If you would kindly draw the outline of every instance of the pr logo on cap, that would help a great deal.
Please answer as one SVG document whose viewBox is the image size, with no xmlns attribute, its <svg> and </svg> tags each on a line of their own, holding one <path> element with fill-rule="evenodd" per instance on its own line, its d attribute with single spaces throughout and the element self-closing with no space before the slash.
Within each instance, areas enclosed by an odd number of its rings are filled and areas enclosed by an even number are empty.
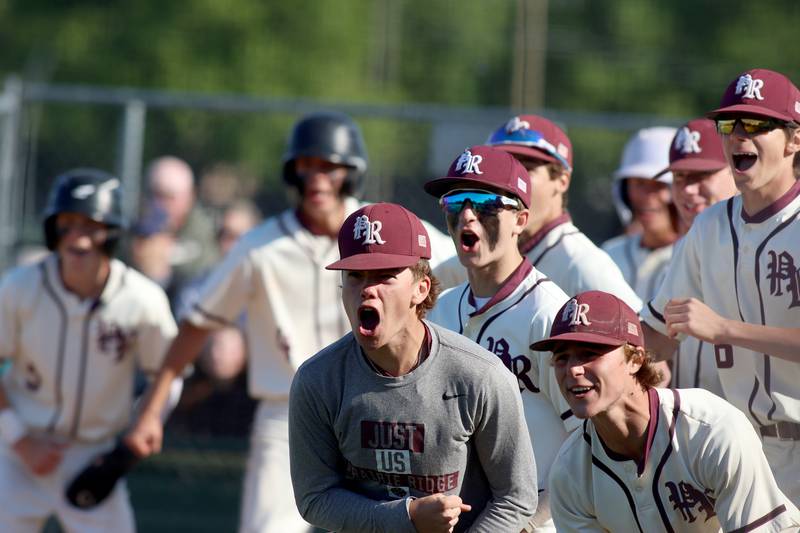
<svg viewBox="0 0 800 533">
<path fill-rule="evenodd" d="M 383 240 L 380 234 L 382 227 L 382 222 L 378 220 L 371 222 L 366 214 L 357 217 L 355 220 L 353 230 L 354 240 L 363 239 L 361 244 L 385 244 L 386 241 Z"/>
<path fill-rule="evenodd" d="M 525 120 L 521 120 L 519 116 L 512 117 L 506 124 L 505 128 L 508 133 L 512 133 L 522 129 L 531 129 L 530 122 Z"/>
<path fill-rule="evenodd" d="M 588 326 L 592 324 L 587 315 L 590 309 L 589 303 L 578 303 L 577 299 L 572 298 L 565 306 L 562 314 L 561 321 L 566 323 L 570 326 L 576 326 L 581 324 Z"/>
<path fill-rule="evenodd" d="M 456 161 L 455 170 L 463 174 L 483 174 L 479 167 L 480 163 L 484 160 L 482 156 L 477 154 L 473 155 L 469 148 L 465 150 Z"/>
<path fill-rule="evenodd" d="M 736 85 L 735 94 L 739 95 L 743 98 L 748 98 L 760 100 L 764 100 L 764 98 L 761 94 L 760 90 L 764 87 L 764 81 L 761 79 L 755 79 L 748 73 L 739 77 Z"/>
<path fill-rule="evenodd" d="M 702 151 L 700 145 L 701 133 L 698 131 L 692 130 L 685 126 L 680 128 L 674 140 L 674 148 L 682 154 L 701 153 Z"/>
</svg>

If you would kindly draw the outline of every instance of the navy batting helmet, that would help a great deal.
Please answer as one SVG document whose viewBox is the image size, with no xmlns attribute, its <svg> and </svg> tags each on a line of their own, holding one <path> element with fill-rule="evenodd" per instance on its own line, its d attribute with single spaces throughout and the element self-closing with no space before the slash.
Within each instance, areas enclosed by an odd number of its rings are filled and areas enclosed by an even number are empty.
<svg viewBox="0 0 800 533">
<path fill-rule="evenodd" d="M 343 186 L 342 193 L 348 195 L 359 196 L 362 191 L 364 175 L 367 167 L 367 155 L 362 133 L 354 121 L 346 115 L 338 112 L 321 112 L 306 116 L 296 123 L 289 138 L 287 148 L 283 158 L 283 176 L 286 183 L 302 189 L 302 181 L 296 173 L 294 161 L 300 157 L 317 157 L 324 160 L 351 167 Z"/>
<path fill-rule="evenodd" d="M 57 177 L 44 211 L 44 229 L 46 246 L 52 251 L 56 248 L 59 236 L 55 224 L 56 216 L 60 213 L 80 213 L 111 228 L 123 230 L 128 226 L 123 211 L 122 188 L 121 181 L 115 176 L 100 170 L 88 168 L 81 168 L 69 171 Z M 103 246 L 105 251 L 111 256 L 117 247 L 120 232 L 111 232 Z"/>
</svg>

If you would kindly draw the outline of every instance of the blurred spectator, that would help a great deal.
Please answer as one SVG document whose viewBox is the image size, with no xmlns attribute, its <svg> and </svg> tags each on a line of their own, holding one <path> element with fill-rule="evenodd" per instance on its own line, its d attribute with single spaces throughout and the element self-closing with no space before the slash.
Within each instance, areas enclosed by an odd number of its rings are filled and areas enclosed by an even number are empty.
<svg viewBox="0 0 800 533">
<path fill-rule="evenodd" d="M 185 384 L 183 396 L 170 422 L 171 427 L 194 434 L 233 435 L 247 435 L 256 403 L 247 395 L 246 378 L 247 345 L 243 332 L 244 315 L 237 320 L 237 326 L 221 328 L 212 332 L 197 362 L 195 372 Z M 240 237 L 260 221 L 261 216 L 257 208 L 248 200 L 237 200 L 223 212 L 217 232 L 217 247 L 221 255 L 226 255 Z M 199 290 L 210 271 L 209 269 L 190 282 L 178 297 L 177 307 L 179 317 L 187 312 L 196 300 Z"/>
<path fill-rule="evenodd" d="M 132 226 L 130 230 L 130 259 L 133 266 L 164 289 L 172 301 L 174 295 L 173 274 L 171 259 L 175 244 L 175 240 L 168 228 L 168 217 L 166 211 L 157 204 L 151 203 L 145 206 L 140 217 Z"/>
<path fill-rule="evenodd" d="M 173 156 L 163 156 L 152 161 L 148 167 L 147 176 L 149 200 L 164 209 L 167 215 L 167 229 L 175 236 L 170 258 L 174 278 L 173 282 L 176 286 L 193 278 L 209 267 L 217 260 L 218 256 L 214 241 L 214 228 L 213 219 L 196 201 L 194 175 L 190 167 L 185 161 Z"/>
</svg>

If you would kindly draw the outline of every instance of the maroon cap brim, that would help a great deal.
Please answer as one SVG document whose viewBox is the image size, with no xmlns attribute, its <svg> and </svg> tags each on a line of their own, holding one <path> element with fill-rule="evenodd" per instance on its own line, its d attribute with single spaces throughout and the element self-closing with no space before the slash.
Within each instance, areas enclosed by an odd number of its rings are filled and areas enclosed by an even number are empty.
<svg viewBox="0 0 800 533">
<path fill-rule="evenodd" d="M 418 256 L 401 255 L 378 253 L 366 253 L 356 254 L 333 263 L 324 267 L 328 270 L 348 270 L 357 271 L 378 270 L 410 267 L 416 264 L 422 258 Z"/>
<path fill-rule="evenodd" d="M 727 166 L 727 162 L 712 159 L 692 158 L 686 158 L 674 162 L 654 176 L 655 179 L 669 172 L 681 171 L 694 172 L 706 172 L 719 170 Z"/>
<path fill-rule="evenodd" d="M 596 344 L 616 347 L 624 345 L 626 341 L 615 338 L 605 336 L 593 333 L 583 332 L 568 332 L 536 342 L 530 345 L 530 349 L 538 351 L 551 351 L 555 345 L 561 342 L 576 342 L 588 344 Z"/>
<path fill-rule="evenodd" d="M 743 113 L 759 116 L 764 116 L 781 120 L 788 122 L 794 122 L 794 118 L 786 114 L 763 107 L 746 104 L 739 104 L 735 105 L 719 108 L 709 112 L 704 115 L 708 118 L 713 119 L 725 114 L 736 114 Z"/>
<path fill-rule="evenodd" d="M 523 146 L 515 144 L 493 144 L 492 147 L 499 149 L 515 156 L 519 156 L 550 162 L 562 163 L 558 159 L 542 150 L 537 148 Z"/>
</svg>

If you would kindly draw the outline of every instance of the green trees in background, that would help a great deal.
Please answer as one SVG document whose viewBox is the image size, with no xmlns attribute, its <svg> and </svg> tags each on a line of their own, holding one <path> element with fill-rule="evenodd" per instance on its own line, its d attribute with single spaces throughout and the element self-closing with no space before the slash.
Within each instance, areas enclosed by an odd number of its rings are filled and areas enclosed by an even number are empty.
<svg viewBox="0 0 800 533">
<path fill-rule="evenodd" d="M 299 98 L 322 103 L 431 103 L 462 106 L 510 106 L 516 63 L 513 49 L 520 33 L 546 30 L 544 106 L 559 111 L 657 114 L 677 121 L 700 114 L 715 104 L 726 82 L 741 69 L 756 66 L 777 69 L 800 82 L 800 64 L 793 53 L 800 14 L 800 2 L 733 0 L 723 2 L 614 0 L 308 0 L 301 2 L 260 2 L 251 0 L 137 1 L 0 0 L 0 77 L 14 72 L 31 81 L 121 86 L 207 93 L 234 93 L 257 97 Z M 180 153 L 199 169 L 219 160 L 236 161 L 267 185 L 276 183 L 284 138 L 294 116 L 252 116 L 181 111 L 150 110 L 145 157 L 167 152 Z M 73 164 L 97 164 L 111 169 L 118 118 L 111 112 L 47 104 L 31 115 L 38 140 L 33 170 L 47 176 Z M 375 171 L 396 176 L 401 161 L 406 178 L 426 171 L 427 132 L 424 124 L 397 124 L 363 119 Z M 606 176 L 614 166 L 627 133 L 604 134 L 602 123 L 591 130 L 571 131 L 576 145 L 576 184 L 595 187 L 594 176 Z M 546 6 L 547 24 L 518 18 L 522 1 Z M 409 148 L 417 148 L 413 158 L 408 157 Z"/>
</svg>

